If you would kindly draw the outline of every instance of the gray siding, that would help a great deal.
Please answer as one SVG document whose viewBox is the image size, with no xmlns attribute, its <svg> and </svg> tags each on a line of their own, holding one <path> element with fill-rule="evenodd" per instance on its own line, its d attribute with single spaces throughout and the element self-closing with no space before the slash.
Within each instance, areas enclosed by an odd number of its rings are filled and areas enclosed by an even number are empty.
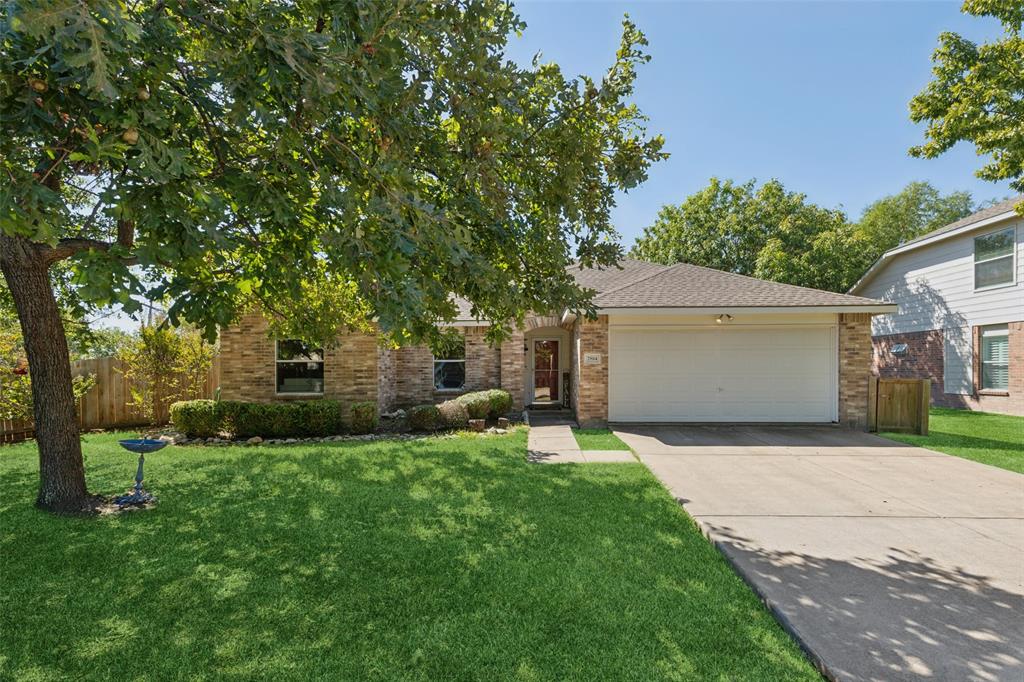
<svg viewBox="0 0 1024 682">
<path fill-rule="evenodd" d="M 899 304 L 899 313 L 874 317 L 872 334 L 879 335 L 915 332 L 936 329 L 968 329 L 972 326 L 1024 320 L 1024 220 L 1014 218 L 897 255 L 858 291 L 858 295 L 890 301 Z M 974 291 L 973 270 L 973 237 L 1010 227 L 1015 226 L 1016 244 L 1016 281 L 1014 285 L 981 291 Z"/>
</svg>

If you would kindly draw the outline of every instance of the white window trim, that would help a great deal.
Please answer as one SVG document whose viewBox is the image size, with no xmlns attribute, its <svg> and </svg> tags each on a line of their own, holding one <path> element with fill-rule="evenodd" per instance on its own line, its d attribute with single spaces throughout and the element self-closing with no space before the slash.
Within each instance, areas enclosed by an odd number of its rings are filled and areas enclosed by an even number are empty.
<svg viewBox="0 0 1024 682">
<path fill-rule="evenodd" d="M 1004 393 L 1009 391 L 1009 384 L 1004 388 L 987 387 L 984 385 L 985 381 L 985 366 L 997 364 L 1001 365 L 1004 363 L 997 363 L 990 361 L 986 362 L 984 358 L 985 350 L 985 342 L 986 338 L 1005 338 L 1009 343 L 1009 331 L 1008 326 L 1002 325 L 996 325 L 986 328 L 982 328 L 980 337 L 981 345 L 979 349 L 979 361 L 980 365 L 979 388 L 979 392 L 989 392 Z M 1009 357 L 1006 363 L 1008 373 L 1009 371 Z"/>
<path fill-rule="evenodd" d="M 1012 226 L 1011 227 L 1003 228 L 981 235 L 976 235 L 972 241 L 972 259 L 973 259 L 976 247 L 976 240 L 1003 232 L 1010 232 L 1012 237 L 1010 253 L 985 259 L 980 261 L 972 260 L 972 281 L 974 284 L 974 291 L 979 292 L 1015 286 L 1017 282 L 1017 261 L 1016 256 L 1017 252 L 1016 231 L 1016 227 Z M 986 263 L 1005 258 L 1011 258 L 1011 281 L 986 286 L 982 287 L 978 287 L 976 283 L 976 269 L 977 265 Z"/>
<path fill-rule="evenodd" d="M 278 364 L 297 364 L 303 361 L 289 360 L 279 360 L 279 350 L 278 346 L 281 340 L 275 340 L 274 348 L 275 370 L 274 380 L 275 396 L 286 397 L 323 397 L 324 393 L 323 389 L 319 392 L 280 392 L 278 389 L 277 370 Z M 326 368 L 326 357 L 324 354 L 323 359 L 320 363 Z M 293 339 L 282 339 L 287 341 Z"/>
</svg>

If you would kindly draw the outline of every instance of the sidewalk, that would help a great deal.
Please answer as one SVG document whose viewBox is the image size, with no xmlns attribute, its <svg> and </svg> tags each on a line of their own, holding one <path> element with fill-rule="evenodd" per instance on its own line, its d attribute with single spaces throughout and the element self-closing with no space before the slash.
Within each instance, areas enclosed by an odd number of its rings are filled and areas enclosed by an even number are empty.
<svg viewBox="0 0 1024 682">
<path fill-rule="evenodd" d="M 637 463 L 631 451 L 581 450 L 569 425 L 550 425 L 548 426 L 531 426 L 529 430 L 527 460 L 534 463 Z"/>
</svg>

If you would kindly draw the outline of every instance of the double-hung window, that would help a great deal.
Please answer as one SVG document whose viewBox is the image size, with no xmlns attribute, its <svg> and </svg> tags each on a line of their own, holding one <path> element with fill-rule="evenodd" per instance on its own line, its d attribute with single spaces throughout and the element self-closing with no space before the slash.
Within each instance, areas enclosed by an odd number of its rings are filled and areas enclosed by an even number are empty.
<svg viewBox="0 0 1024 682">
<path fill-rule="evenodd" d="M 1008 327 L 1003 325 L 982 328 L 981 333 L 981 390 L 1007 391 L 1009 384 L 1009 344 Z"/>
<path fill-rule="evenodd" d="M 976 237 L 974 241 L 974 289 L 980 289 L 1013 284 L 1015 280 L 1014 266 L 1015 228 L 1011 227 L 1003 230 Z"/>
<path fill-rule="evenodd" d="M 324 388 L 324 356 L 323 349 L 299 340 L 279 340 L 276 344 L 276 393 L 281 394 L 305 394 L 322 395 Z"/>
<path fill-rule="evenodd" d="M 459 390 L 464 387 L 466 371 L 465 362 L 465 340 L 463 336 L 456 342 L 446 344 L 447 347 L 443 350 L 435 352 L 433 359 L 433 366 L 434 386 L 436 390 Z"/>
</svg>

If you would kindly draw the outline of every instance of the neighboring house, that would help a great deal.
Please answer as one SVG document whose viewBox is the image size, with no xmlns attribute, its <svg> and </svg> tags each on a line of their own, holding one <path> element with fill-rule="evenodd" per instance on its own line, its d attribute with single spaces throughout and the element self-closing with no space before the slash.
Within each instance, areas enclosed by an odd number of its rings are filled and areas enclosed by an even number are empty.
<svg viewBox="0 0 1024 682">
<path fill-rule="evenodd" d="M 470 318 L 467 305 L 454 325 L 464 332 L 464 346 L 444 357 L 434 357 L 425 346 L 383 349 L 372 334 L 345 334 L 335 347 L 321 350 L 296 341 L 270 339 L 262 316 L 249 315 L 221 335 L 221 397 L 265 401 L 325 396 L 345 401 L 376 400 L 383 412 L 399 406 L 441 401 L 466 391 L 500 387 L 511 392 L 516 407 L 562 405 L 573 409 L 580 424 L 597 425 L 609 422 L 836 422 L 854 428 L 865 428 L 871 360 L 870 316 L 895 311 L 895 306 L 875 300 L 775 283 L 685 264 L 668 266 L 628 260 L 613 269 L 572 269 L 581 286 L 594 290 L 598 319 L 589 321 L 566 311 L 531 316 L 498 348 L 484 342 L 485 324 Z"/>
<path fill-rule="evenodd" d="M 1014 209 L 1024 196 L 999 203 L 886 252 L 851 290 L 853 294 L 883 298 L 898 304 L 899 313 L 872 321 L 876 372 L 883 377 L 931 378 L 934 405 L 1024 415 L 1024 222 Z"/>
</svg>

